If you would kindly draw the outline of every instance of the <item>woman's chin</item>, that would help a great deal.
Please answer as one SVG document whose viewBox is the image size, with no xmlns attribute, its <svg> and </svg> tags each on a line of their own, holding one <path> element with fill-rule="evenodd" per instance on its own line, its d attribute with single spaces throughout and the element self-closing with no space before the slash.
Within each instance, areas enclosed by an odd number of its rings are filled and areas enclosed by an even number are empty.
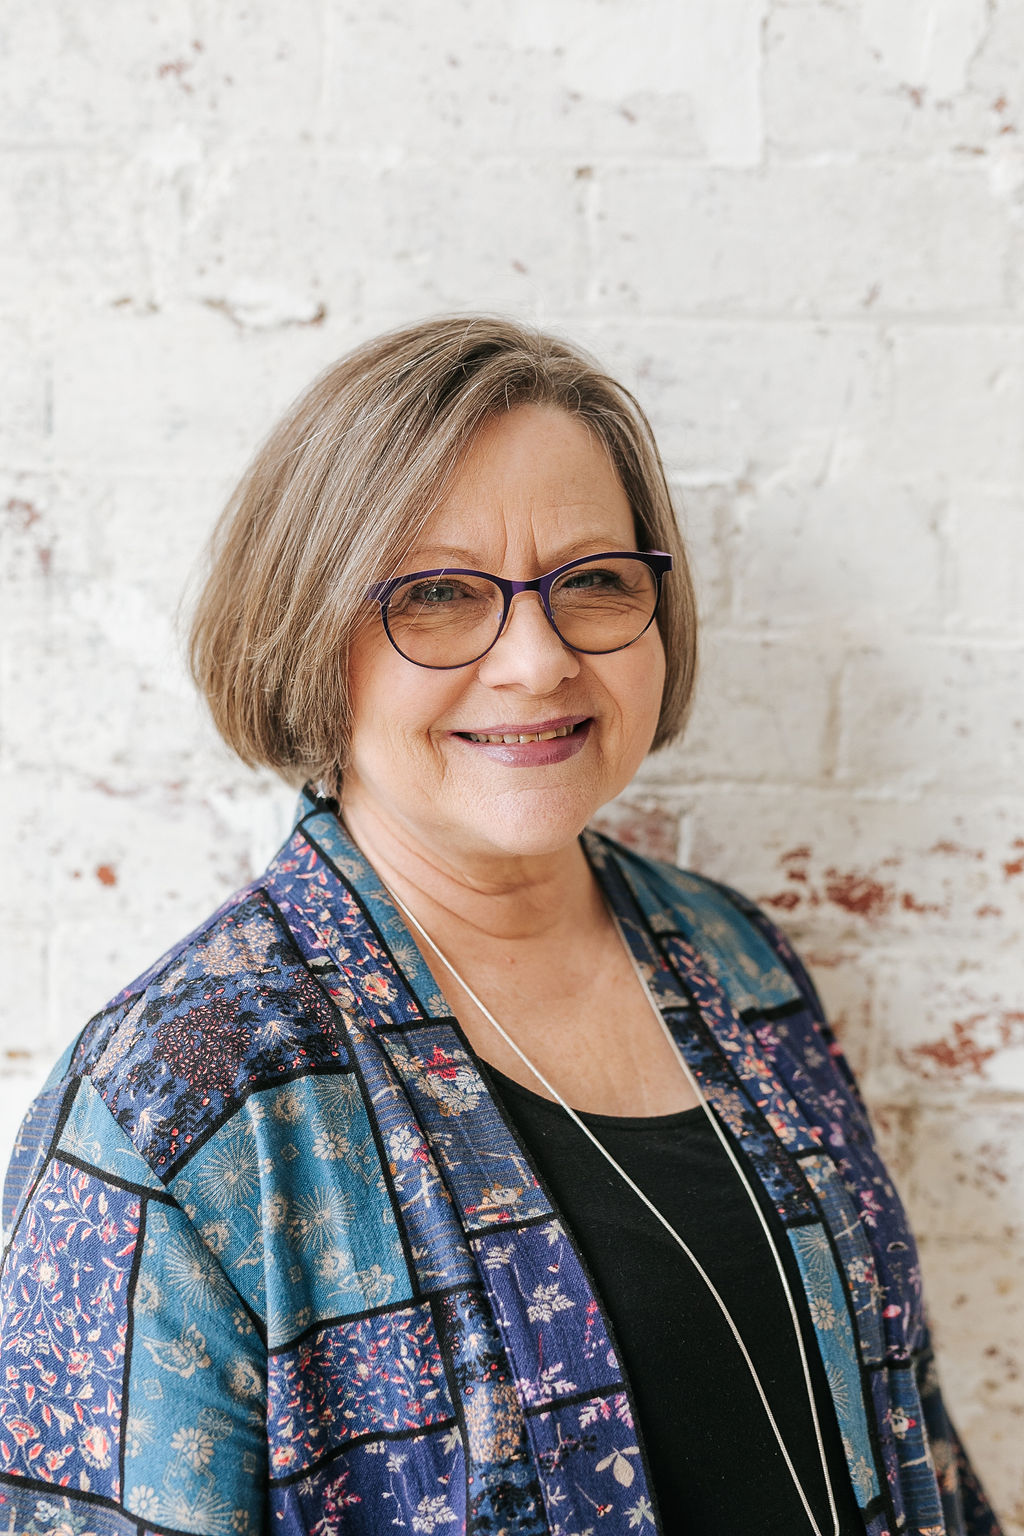
<svg viewBox="0 0 1024 1536">
<path fill-rule="evenodd" d="M 600 807 L 591 799 L 567 794 L 554 797 L 515 796 L 497 803 L 490 812 L 482 816 L 472 824 L 464 823 L 449 828 L 451 850 L 478 853 L 507 858 L 539 858 L 555 856 L 573 848 L 583 828 Z"/>
</svg>

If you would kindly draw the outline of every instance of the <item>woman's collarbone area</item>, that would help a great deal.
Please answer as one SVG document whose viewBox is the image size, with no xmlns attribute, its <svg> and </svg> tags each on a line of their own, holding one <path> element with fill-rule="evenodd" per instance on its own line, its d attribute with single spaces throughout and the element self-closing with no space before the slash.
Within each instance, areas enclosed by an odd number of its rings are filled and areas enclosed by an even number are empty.
<svg viewBox="0 0 1024 1536">
<path fill-rule="evenodd" d="M 583 1113 L 630 1118 L 673 1114 L 695 1106 L 699 1102 L 669 1038 L 631 970 L 626 978 L 616 981 L 604 976 L 570 994 L 544 998 L 541 992 L 503 991 L 497 976 L 491 989 L 481 984 L 477 993 L 505 1031 L 551 1086 L 573 1108 Z M 461 988 L 454 1012 L 476 1053 L 522 1087 L 549 1099 L 553 1095 L 501 1036 Z"/>
</svg>

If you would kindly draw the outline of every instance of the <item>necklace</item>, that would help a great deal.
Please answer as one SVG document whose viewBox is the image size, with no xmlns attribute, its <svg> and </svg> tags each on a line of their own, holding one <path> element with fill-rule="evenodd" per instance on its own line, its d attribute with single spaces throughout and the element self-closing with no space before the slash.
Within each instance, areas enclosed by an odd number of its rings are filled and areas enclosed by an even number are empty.
<svg viewBox="0 0 1024 1536">
<path fill-rule="evenodd" d="M 498 1035 L 675 1241 L 713 1298 L 743 1358 L 814 1536 L 822 1535 L 771 1408 L 762 1383 L 739 1330 L 721 1294 L 685 1240 L 508 1033 L 456 969 L 416 917 L 391 888 L 385 885 L 388 895 Z M 643 973 L 624 938 L 618 919 L 611 913 L 615 927 L 648 1002 L 690 1086 L 716 1134 L 751 1203 L 768 1244 L 786 1299 L 799 1355 L 820 1464 L 832 1521 L 832 1536 L 840 1536 L 840 1527 L 806 1353 L 793 1295 L 767 1221 L 745 1173 L 711 1109 L 700 1086 L 672 1036 Z"/>
</svg>

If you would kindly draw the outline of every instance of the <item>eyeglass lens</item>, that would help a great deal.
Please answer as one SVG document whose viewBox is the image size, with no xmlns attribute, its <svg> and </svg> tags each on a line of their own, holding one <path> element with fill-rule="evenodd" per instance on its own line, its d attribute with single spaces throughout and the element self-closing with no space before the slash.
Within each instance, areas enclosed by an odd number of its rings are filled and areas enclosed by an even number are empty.
<svg viewBox="0 0 1024 1536">
<path fill-rule="evenodd" d="M 422 666 L 444 667 L 464 665 L 479 658 L 496 639 L 502 622 L 505 601 L 500 588 L 485 576 L 444 574 L 409 581 L 397 587 L 389 600 L 384 620 L 393 643 L 406 658 Z M 571 649 L 592 653 L 610 652 L 633 643 L 650 624 L 658 602 L 658 581 L 652 569 L 640 559 L 606 557 L 574 565 L 552 584 L 549 594 L 550 611 L 557 633 Z"/>
</svg>

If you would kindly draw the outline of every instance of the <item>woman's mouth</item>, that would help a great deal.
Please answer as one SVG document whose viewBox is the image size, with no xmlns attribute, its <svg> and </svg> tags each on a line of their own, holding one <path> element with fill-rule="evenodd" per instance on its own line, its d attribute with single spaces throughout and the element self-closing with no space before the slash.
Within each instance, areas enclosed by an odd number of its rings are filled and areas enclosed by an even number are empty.
<svg viewBox="0 0 1024 1536">
<path fill-rule="evenodd" d="M 563 717 L 557 720 L 540 722 L 523 727 L 502 724 L 480 731 L 453 732 L 454 736 L 475 751 L 508 766 L 545 766 L 563 761 L 575 755 L 584 746 L 593 722 L 592 717 Z"/>
</svg>

